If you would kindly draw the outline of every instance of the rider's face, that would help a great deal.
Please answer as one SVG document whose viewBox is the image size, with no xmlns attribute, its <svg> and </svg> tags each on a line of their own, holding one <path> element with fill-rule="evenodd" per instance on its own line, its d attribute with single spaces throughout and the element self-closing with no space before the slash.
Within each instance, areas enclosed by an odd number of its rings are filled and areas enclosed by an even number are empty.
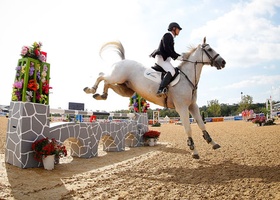
<svg viewBox="0 0 280 200">
<path fill-rule="evenodd" d="M 179 28 L 175 28 L 175 33 L 176 37 L 178 34 L 179 36 L 180 30 Z"/>
</svg>

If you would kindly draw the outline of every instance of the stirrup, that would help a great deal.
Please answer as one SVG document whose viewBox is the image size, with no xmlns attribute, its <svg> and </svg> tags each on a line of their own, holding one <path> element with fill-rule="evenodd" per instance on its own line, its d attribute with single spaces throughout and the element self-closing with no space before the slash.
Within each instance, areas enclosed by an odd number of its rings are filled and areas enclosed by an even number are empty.
<svg viewBox="0 0 280 200">
<path fill-rule="evenodd" d="M 164 89 L 159 89 L 157 93 L 155 94 L 159 97 L 163 96 L 161 95 L 166 95 L 167 91 L 167 88 L 162 88 Z"/>
</svg>

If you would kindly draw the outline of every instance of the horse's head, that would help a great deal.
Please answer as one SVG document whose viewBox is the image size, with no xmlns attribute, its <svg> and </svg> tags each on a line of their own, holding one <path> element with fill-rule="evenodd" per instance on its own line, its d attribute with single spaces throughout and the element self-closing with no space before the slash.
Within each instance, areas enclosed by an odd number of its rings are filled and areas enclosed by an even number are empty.
<svg viewBox="0 0 280 200">
<path fill-rule="evenodd" d="M 202 43 L 201 48 L 203 51 L 207 56 L 209 60 L 209 62 L 211 66 L 215 66 L 218 70 L 224 68 L 226 63 L 226 62 L 215 50 L 211 48 L 209 44 L 206 43 L 206 37 L 204 37 L 203 44 Z"/>
</svg>

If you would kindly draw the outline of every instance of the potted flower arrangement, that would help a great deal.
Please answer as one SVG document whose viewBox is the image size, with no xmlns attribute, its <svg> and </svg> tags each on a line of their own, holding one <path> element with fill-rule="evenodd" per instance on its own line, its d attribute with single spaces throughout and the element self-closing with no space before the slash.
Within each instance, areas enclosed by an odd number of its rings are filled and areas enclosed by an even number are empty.
<svg viewBox="0 0 280 200">
<path fill-rule="evenodd" d="M 265 116 L 261 116 L 257 115 L 256 118 L 253 119 L 252 122 L 259 125 L 260 126 L 264 125 L 266 121 L 266 117 Z"/>
<path fill-rule="evenodd" d="M 150 146 L 154 146 L 156 143 L 160 135 L 160 132 L 155 130 L 150 130 L 146 132 L 143 136 L 145 143 L 146 143 Z"/>
<path fill-rule="evenodd" d="M 65 146 L 63 145 L 59 145 L 55 139 L 53 137 L 51 140 L 48 138 L 45 138 L 41 139 L 32 143 L 32 149 L 34 152 L 34 159 L 38 161 L 39 162 L 43 162 L 45 168 L 50 170 L 54 168 L 54 165 L 55 157 L 61 158 L 59 157 L 67 156 L 67 152 Z M 46 159 L 50 160 L 50 165 L 48 168 L 46 165 Z"/>
<path fill-rule="evenodd" d="M 42 42 L 34 42 L 32 46 L 23 46 L 20 55 L 24 58 L 32 58 L 29 62 L 25 60 L 20 59 L 16 68 L 16 73 L 15 80 L 13 84 L 12 101 L 18 101 L 39 103 L 47 105 L 49 104 L 49 90 L 53 88 L 49 86 L 50 64 L 46 62 L 46 57 L 47 53 L 42 51 L 41 52 Z"/>
<path fill-rule="evenodd" d="M 41 62 L 45 62 L 46 60 L 46 52 L 41 51 L 42 43 L 40 42 L 35 42 L 31 45 L 33 46 L 23 46 L 21 52 L 21 54 L 19 54 L 23 57 L 28 57 L 40 60 Z"/>
</svg>

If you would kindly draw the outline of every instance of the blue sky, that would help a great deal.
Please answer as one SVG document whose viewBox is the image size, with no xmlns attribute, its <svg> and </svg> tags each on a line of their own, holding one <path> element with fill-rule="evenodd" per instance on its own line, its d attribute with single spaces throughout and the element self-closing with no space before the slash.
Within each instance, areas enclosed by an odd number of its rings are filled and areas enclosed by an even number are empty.
<svg viewBox="0 0 280 200">
<path fill-rule="evenodd" d="M 263 103 L 271 96 L 273 100 L 280 101 L 280 70 L 279 66 L 280 56 L 280 0 L 227 1 L 221 0 L 156 0 L 152 1 L 144 0 L 104 0 L 100 1 L 82 0 L 51 0 L 47 1 L 33 0 L 0 0 L 0 53 L 1 57 L 0 98 L 0 104 L 8 105 L 10 102 L 16 64 L 20 56 L 21 47 L 25 45 L 29 46 L 35 41 L 41 41 L 43 45 L 42 50 L 48 53 L 48 61 L 51 65 L 51 79 L 50 83 L 53 88 L 50 97 L 50 108 L 68 108 L 68 102 L 76 102 L 85 103 L 85 108 L 93 111 L 97 110 L 114 111 L 128 108 L 129 99 L 114 94 L 110 89 L 108 99 L 104 101 L 97 101 L 82 91 L 85 86 L 92 86 L 100 71 L 109 71 L 109 62 L 101 59 L 99 55 L 99 50 L 102 44 L 108 41 L 117 39 L 123 43 L 126 53 L 126 58 L 135 60 L 149 67 L 154 64 L 154 60 L 148 56 L 158 45 L 160 39 L 165 32 L 169 23 L 175 21 L 181 25 L 183 29 L 175 40 L 175 48 L 178 53 L 187 52 L 189 46 L 196 46 L 202 42 L 203 37 L 207 36 L 207 41 L 227 62 L 226 68 L 219 71 L 209 66 L 204 67 L 198 87 L 198 106 L 207 105 L 208 101 L 216 99 L 221 103 L 235 104 L 240 102 L 241 93 L 252 96 L 254 103 Z M 102 84 L 98 92 L 102 92 Z M 151 108 L 159 107 L 152 104 Z M 179 64 L 175 60 L 174 65 Z"/>
</svg>

